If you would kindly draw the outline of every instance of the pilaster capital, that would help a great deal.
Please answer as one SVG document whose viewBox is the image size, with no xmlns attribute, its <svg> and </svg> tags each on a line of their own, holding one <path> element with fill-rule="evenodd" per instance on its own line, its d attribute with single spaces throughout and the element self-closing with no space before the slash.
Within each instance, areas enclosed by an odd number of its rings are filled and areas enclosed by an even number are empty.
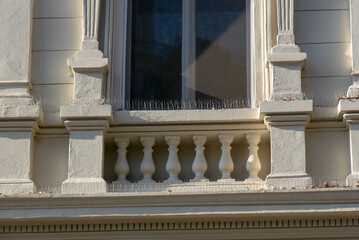
<svg viewBox="0 0 359 240">
<path fill-rule="evenodd" d="M 269 115 L 264 118 L 264 122 L 269 130 L 273 126 L 302 126 L 306 127 L 309 124 L 310 120 L 310 115 Z"/>
<path fill-rule="evenodd" d="M 337 112 L 338 110 L 338 115 L 341 119 L 343 116 L 343 120 L 346 121 L 345 118 L 347 119 L 350 116 L 355 116 L 357 112 L 358 114 L 359 112 L 359 98 L 347 98 L 343 99 L 340 99 L 338 105 Z M 346 116 L 344 119 L 344 115 Z"/>
<path fill-rule="evenodd" d="M 260 103 L 260 112 L 261 118 L 262 118 L 267 115 L 301 115 L 305 114 L 306 115 L 310 115 L 313 111 L 313 101 L 311 100 L 304 100 L 286 101 L 282 100 L 284 101 L 265 101 Z"/>
<path fill-rule="evenodd" d="M 109 63 L 107 58 L 77 58 L 73 59 L 67 59 L 67 63 L 69 67 L 72 71 L 75 76 L 75 73 L 98 72 L 107 73 L 108 71 L 108 63 Z"/>
<path fill-rule="evenodd" d="M 106 120 L 66 120 L 64 123 L 65 127 L 69 130 L 67 131 L 93 131 L 98 130 L 106 132 L 109 128 L 109 122 Z"/>
<path fill-rule="evenodd" d="M 60 110 L 60 115 L 61 117 L 64 121 L 69 120 L 81 120 L 92 119 L 105 120 L 109 121 L 112 120 L 113 112 L 113 108 L 109 105 L 74 105 L 72 106 L 62 106 Z"/>
</svg>

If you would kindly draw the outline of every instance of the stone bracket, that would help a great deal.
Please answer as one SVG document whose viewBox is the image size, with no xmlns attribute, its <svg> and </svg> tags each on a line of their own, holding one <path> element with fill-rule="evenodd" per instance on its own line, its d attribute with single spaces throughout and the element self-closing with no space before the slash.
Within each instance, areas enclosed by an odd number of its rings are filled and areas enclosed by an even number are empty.
<svg viewBox="0 0 359 240">
<path fill-rule="evenodd" d="M 64 122 L 64 123 L 68 131 L 87 131 L 100 130 L 104 131 L 104 134 L 109 128 L 109 122 L 106 120 L 68 120 Z"/>
<path fill-rule="evenodd" d="M 260 115 L 263 120 L 263 116 L 270 115 L 299 115 L 303 114 L 306 115 L 310 115 L 313 111 L 313 101 L 311 100 L 299 100 L 295 101 L 269 101 L 261 102 L 260 105 Z"/>
<path fill-rule="evenodd" d="M 75 76 L 77 72 L 81 73 L 92 72 L 98 72 L 107 73 L 108 71 L 108 66 L 109 62 L 107 58 L 76 58 L 74 59 L 67 59 L 67 64 L 70 68 Z"/>
<path fill-rule="evenodd" d="M 275 126 L 302 126 L 306 127 L 309 124 L 310 120 L 310 116 L 308 115 L 269 115 L 264 118 L 264 122 L 269 130 L 270 130 L 270 127 Z"/>
<path fill-rule="evenodd" d="M 60 110 L 60 115 L 63 120 L 77 120 L 100 119 L 112 121 L 113 110 L 111 106 L 109 105 L 75 105 L 73 106 L 62 106 Z"/>
</svg>

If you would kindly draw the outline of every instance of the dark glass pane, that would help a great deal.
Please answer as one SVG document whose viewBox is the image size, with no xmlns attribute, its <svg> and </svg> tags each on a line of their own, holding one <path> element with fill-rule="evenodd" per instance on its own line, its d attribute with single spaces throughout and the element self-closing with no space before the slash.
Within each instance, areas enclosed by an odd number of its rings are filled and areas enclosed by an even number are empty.
<svg viewBox="0 0 359 240">
<path fill-rule="evenodd" d="M 210 99 L 214 100 L 227 99 L 239 99 L 246 98 L 247 94 L 247 59 L 246 54 L 247 50 L 246 41 L 246 0 L 196 0 L 196 85 L 196 99 Z"/>
<path fill-rule="evenodd" d="M 147 101 L 152 100 L 181 99 L 181 60 L 182 28 L 182 0 L 132 0 L 132 29 L 131 52 L 131 100 Z"/>
</svg>

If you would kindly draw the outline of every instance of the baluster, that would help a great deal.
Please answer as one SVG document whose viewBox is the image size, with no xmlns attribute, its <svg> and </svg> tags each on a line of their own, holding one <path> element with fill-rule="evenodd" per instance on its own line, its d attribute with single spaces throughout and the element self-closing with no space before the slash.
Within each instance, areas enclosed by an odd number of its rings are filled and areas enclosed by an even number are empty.
<svg viewBox="0 0 359 240">
<path fill-rule="evenodd" d="M 118 148 L 117 153 L 118 151 L 118 156 L 115 168 L 115 172 L 117 173 L 118 177 L 119 178 L 115 181 L 118 183 L 125 183 L 123 184 L 129 183 L 126 177 L 128 175 L 129 171 L 129 167 L 126 155 L 127 151 L 127 147 L 129 146 L 129 138 L 115 138 L 114 140 L 117 145 Z"/>
<path fill-rule="evenodd" d="M 234 135 L 230 135 L 224 134 L 223 135 L 219 135 L 219 138 L 222 145 L 221 150 L 222 148 L 222 153 L 221 158 L 219 164 L 219 169 L 222 173 L 221 181 L 222 180 L 232 179 L 230 175 L 234 168 L 234 166 L 230 151 L 231 150 L 231 146 L 230 146 L 233 141 L 234 137 Z"/>
<path fill-rule="evenodd" d="M 140 168 L 141 173 L 143 174 L 143 179 L 139 182 L 144 183 L 154 183 L 152 176 L 153 175 L 155 171 L 155 167 L 152 155 L 153 150 L 152 147 L 154 146 L 155 142 L 155 138 L 153 137 L 141 137 L 141 142 L 144 148 L 143 150 L 144 154 L 142 162 Z"/>
<path fill-rule="evenodd" d="M 178 153 L 177 155 L 178 150 L 177 146 L 179 145 L 180 141 L 180 137 L 178 136 L 165 136 L 165 140 L 169 147 L 168 149 L 169 153 L 169 154 L 166 166 L 166 170 L 169 174 L 169 178 L 164 182 L 169 183 L 177 183 L 182 181 L 178 179 L 178 174 L 179 174 L 181 170 L 181 166 L 178 157 Z"/>
<path fill-rule="evenodd" d="M 195 178 L 191 181 L 198 181 L 209 180 L 205 178 L 204 174 L 207 170 L 207 163 L 204 154 L 204 150 L 205 150 L 204 146 L 205 142 L 206 144 L 207 138 L 206 136 L 193 136 L 193 139 L 196 146 L 196 149 L 195 147 L 196 154 L 192 167 L 193 172 L 195 173 Z"/>
<path fill-rule="evenodd" d="M 248 150 L 249 148 L 249 154 L 248 159 L 246 164 L 246 168 L 250 175 L 249 176 L 246 180 L 256 181 L 260 181 L 262 180 L 258 177 L 258 173 L 261 169 L 261 164 L 258 155 L 258 149 L 259 149 L 258 145 L 260 142 L 260 135 L 254 134 L 247 134 L 246 138 L 247 142 L 249 145 Z"/>
</svg>

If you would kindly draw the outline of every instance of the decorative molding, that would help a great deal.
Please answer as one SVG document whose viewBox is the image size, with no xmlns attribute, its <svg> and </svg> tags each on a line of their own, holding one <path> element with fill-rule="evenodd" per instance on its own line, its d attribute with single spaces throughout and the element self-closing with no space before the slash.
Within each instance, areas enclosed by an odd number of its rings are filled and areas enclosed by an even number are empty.
<svg viewBox="0 0 359 240">
<path fill-rule="evenodd" d="M 293 0 L 277 0 L 277 11 L 278 31 L 278 35 L 277 37 L 278 45 L 293 45 L 295 44 L 294 37 L 294 5 Z"/>
<path fill-rule="evenodd" d="M 348 90 L 347 95 L 349 97 L 358 97 L 359 95 L 359 40 L 358 42 L 359 36 L 359 1 L 357 0 L 350 0 L 350 23 L 351 43 L 352 47 L 351 45 L 352 67 L 352 75 L 353 85 L 350 86 Z"/>
<path fill-rule="evenodd" d="M 84 19 L 83 26 L 84 41 L 82 47 L 83 50 L 97 50 L 98 48 L 98 43 L 99 21 L 101 1 L 101 0 L 83 0 Z"/>
<path fill-rule="evenodd" d="M 293 229 L 298 228 L 315 228 L 352 227 L 359 227 L 359 218 L 323 218 L 309 219 L 301 218 L 299 219 L 283 219 L 261 220 L 215 220 L 193 221 L 149 221 L 133 222 L 113 221 L 109 223 L 56 223 L 20 224 L 18 225 L 14 224 L 0 225 L 0 233 L 44 233 L 67 232 L 99 232 L 122 231 L 140 231 L 187 230 L 214 230 L 247 229 L 274 229 L 289 228 Z"/>
</svg>

